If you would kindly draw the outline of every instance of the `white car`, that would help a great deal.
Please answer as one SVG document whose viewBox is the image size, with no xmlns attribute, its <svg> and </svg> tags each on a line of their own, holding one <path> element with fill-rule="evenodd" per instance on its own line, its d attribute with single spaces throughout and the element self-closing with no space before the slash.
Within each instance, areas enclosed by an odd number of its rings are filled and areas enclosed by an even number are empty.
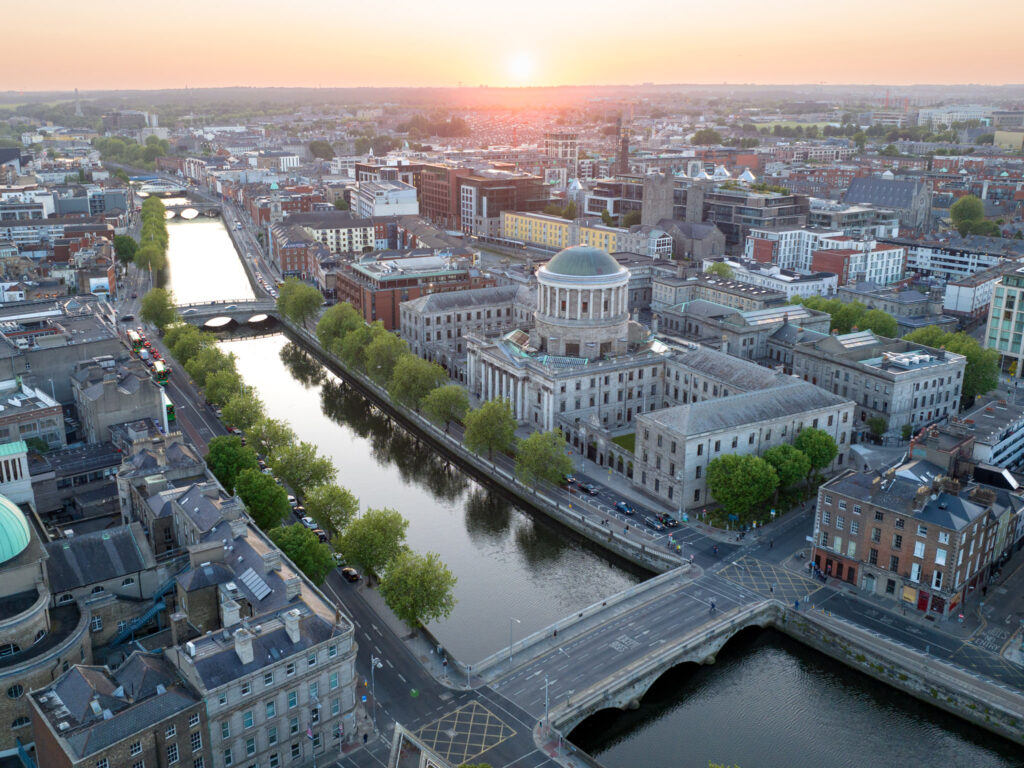
<svg viewBox="0 0 1024 768">
<path fill-rule="evenodd" d="M 288 502 L 293 509 L 298 505 L 297 498 L 293 495 L 290 494 L 287 496 Z"/>
<path fill-rule="evenodd" d="M 302 518 L 300 522 L 306 527 L 311 530 L 314 530 L 318 528 L 317 523 L 310 517 L 307 516 Z"/>
</svg>

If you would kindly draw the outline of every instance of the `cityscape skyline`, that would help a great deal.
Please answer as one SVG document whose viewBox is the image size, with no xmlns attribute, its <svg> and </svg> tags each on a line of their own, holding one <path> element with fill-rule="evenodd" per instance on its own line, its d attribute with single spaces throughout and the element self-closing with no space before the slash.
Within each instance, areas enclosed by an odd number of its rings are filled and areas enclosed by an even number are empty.
<svg viewBox="0 0 1024 768">
<path fill-rule="evenodd" d="M 782 12 L 766 20 L 752 0 L 731 0 L 728 4 L 729 28 L 721 29 L 722 10 L 646 0 L 631 7 L 628 18 L 660 20 L 642 47 L 623 38 L 618 24 L 610 23 L 614 9 L 582 16 L 577 5 L 549 7 L 537 0 L 525 0 L 504 14 L 456 0 L 445 0 L 427 7 L 398 0 L 400 22 L 382 33 L 360 33 L 379 28 L 378 8 L 331 5 L 320 0 L 297 0 L 287 18 L 276 19 L 271 35 L 265 15 L 232 0 L 211 6 L 188 0 L 160 17 L 117 0 L 84 9 L 68 0 L 56 0 L 53 17 L 63 20 L 47 31 L 52 43 L 45 58 L 34 55 L 28 37 L 14 38 L 6 81 L 11 91 L 33 91 L 77 88 L 88 90 L 246 86 L 397 87 L 615 85 L 644 83 L 787 84 L 813 83 L 842 84 L 1007 84 L 1024 82 L 1024 72 L 1013 67 L 1014 31 L 1024 25 L 1024 6 L 1005 0 L 982 0 L 974 7 L 979 16 L 1001 19 L 986 32 L 987 44 L 973 51 L 971 57 L 934 57 L 935 50 L 961 48 L 963 32 L 951 16 L 935 16 L 933 3 L 911 0 L 895 6 L 876 0 L 866 0 L 852 17 L 844 6 L 825 6 L 805 0 L 791 0 Z M 75 65 L 81 40 L 107 35 L 117 29 L 116 44 L 90 51 L 91 68 Z M 11 8 L 12 28 L 28 28 L 32 22 L 30 7 Z M 443 55 L 436 55 L 430 41 L 445 40 Z"/>
</svg>

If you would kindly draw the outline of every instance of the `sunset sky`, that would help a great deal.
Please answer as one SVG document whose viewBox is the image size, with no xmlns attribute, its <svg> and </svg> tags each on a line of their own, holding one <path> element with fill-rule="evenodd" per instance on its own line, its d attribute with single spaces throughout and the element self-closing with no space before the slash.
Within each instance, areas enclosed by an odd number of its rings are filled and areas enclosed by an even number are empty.
<svg viewBox="0 0 1024 768">
<path fill-rule="evenodd" d="M 242 86 L 510 86 L 654 83 L 1023 83 L 1024 73 L 1020 36 L 1024 26 L 1024 0 L 856 0 L 850 3 L 833 0 L 585 0 L 359 0 L 181 0 L 159 3 L 126 2 L 122 0 L 51 0 L 44 4 L 21 2 L 5 9 L 5 62 L 0 79 L 0 90 L 41 90 Z"/>
</svg>

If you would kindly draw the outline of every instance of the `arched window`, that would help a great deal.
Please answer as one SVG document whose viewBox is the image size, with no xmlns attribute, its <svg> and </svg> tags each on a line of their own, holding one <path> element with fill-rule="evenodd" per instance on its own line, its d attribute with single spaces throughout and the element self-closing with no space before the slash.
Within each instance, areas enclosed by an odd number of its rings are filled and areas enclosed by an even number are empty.
<svg viewBox="0 0 1024 768">
<path fill-rule="evenodd" d="M 122 586 L 125 587 L 130 586 L 135 584 L 135 577 L 125 577 L 122 582 Z"/>
<path fill-rule="evenodd" d="M 64 593 L 66 594 L 61 595 L 58 600 L 58 604 L 65 604 L 74 601 L 73 595 L 69 593 Z"/>
<path fill-rule="evenodd" d="M 8 643 L 0 645 L 0 659 L 20 652 L 20 646 L 13 643 Z"/>
<path fill-rule="evenodd" d="M 20 684 L 14 684 L 7 689 L 7 694 L 8 698 L 13 699 L 17 699 L 21 697 L 24 692 L 24 687 Z"/>
<path fill-rule="evenodd" d="M 16 729 L 24 727 L 30 724 L 30 719 L 26 716 L 21 716 L 12 721 L 11 728 Z"/>
<path fill-rule="evenodd" d="M 96 594 L 104 592 L 104 588 L 102 585 L 98 585 L 94 587 L 93 588 L 91 592 L 92 594 Z"/>
<path fill-rule="evenodd" d="M 33 644 L 37 643 L 45 637 L 47 633 L 47 629 L 41 629 L 37 631 Z"/>
</svg>

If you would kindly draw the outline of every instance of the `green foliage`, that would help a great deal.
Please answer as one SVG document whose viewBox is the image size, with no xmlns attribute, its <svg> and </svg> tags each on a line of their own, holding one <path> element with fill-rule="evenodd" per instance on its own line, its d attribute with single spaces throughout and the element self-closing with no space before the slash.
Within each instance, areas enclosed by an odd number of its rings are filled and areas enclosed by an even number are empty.
<svg viewBox="0 0 1024 768">
<path fill-rule="evenodd" d="M 400 359 L 408 354 L 408 343 L 397 335 L 390 333 L 377 333 L 365 351 L 365 368 L 368 375 L 378 384 L 383 386 L 390 380 Z"/>
<path fill-rule="evenodd" d="M 799 297 L 795 296 L 789 302 L 800 304 L 810 309 L 828 313 L 831 317 L 830 327 L 842 334 L 849 333 L 855 328 L 859 330 L 871 330 L 878 335 L 890 338 L 896 337 L 897 324 L 894 318 L 880 310 L 869 310 L 859 302 L 846 303 L 836 299 L 826 299 L 820 296 Z"/>
<path fill-rule="evenodd" d="M 606 226 L 610 227 L 614 226 L 614 220 L 610 213 L 609 213 L 607 209 L 601 209 L 601 215 L 602 223 Z"/>
<path fill-rule="evenodd" d="M 636 210 L 627 213 L 623 216 L 621 226 L 625 228 L 628 228 L 641 223 L 641 212 Z"/>
<path fill-rule="evenodd" d="M 342 362 L 348 368 L 359 371 L 365 371 L 367 367 L 366 352 L 369 346 L 376 337 L 388 333 L 380 321 L 376 321 L 372 324 L 355 329 L 334 344 L 330 349 Z"/>
<path fill-rule="evenodd" d="M 205 386 L 205 394 L 208 401 L 222 407 L 234 396 L 239 393 L 241 386 L 241 380 L 239 374 L 231 367 L 226 367 L 212 372 L 206 377 Z"/>
<path fill-rule="evenodd" d="M 247 469 L 258 470 L 257 458 L 255 452 L 248 446 L 242 446 L 240 438 L 234 435 L 217 436 L 209 441 L 206 462 L 208 467 L 228 493 L 234 493 L 237 478 L 241 472 Z"/>
<path fill-rule="evenodd" d="M 366 512 L 352 520 L 342 532 L 336 543 L 348 561 L 356 564 L 370 575 L 378 575 L 403 550 L 408 522 L 396 510 L 388 508 L 378 509 L 369 508 Z"/>
<path fill-rule="evenodd" d="M 314 140 L 309 143 L 308 147 L 311 154 L 314 158 L 329 160 L 333 159 L 335 154 L 331 146 L 327 141 L 319 140 Z"/>
<path fill-rule="evenodd" d="M 189 361 L 185 366 L 186 371 L 193 380 L 201 387 L 205 387 L 208 377 L 218 371 L 227 369 L 234 370 L 234 357 L 225 353 L 216 346 L 208 346 L 200 349 Z"/>
<path fill-rule="evenodd" d="M 266 417 L 257 421 L 247 432 L 248 441 L 262 456 L 272 456 L 283 447 L 293 443 L 297 437 L 287 422 Z"/>
<path fill-rule="evenodd" d="M 764 459 L 751 455 L 737 455 L 729 454 L 713 459 L 707 467 L 707 487 L 712 496 L 728 513 L 736 515 L 742 520 L 758 505 L 768 499 L 775 491 L 779 484 L 779 478 L 775 468 Z"/>
<path fill-rule="evenodd" d="M 387 566 L 386 573 L 380 583 L 380 593 L 397 617 L 414 629 L 429 622 L 448 617 L 455 606 L 456 601 L 453 592 L 457 579 L 436 553 L 430 552 L 425 555 L 420 555 L 404 549 Z"/>
<path fill-rule="evenodd" d="M 316 336 L 324 347 L 330 349 L 334 343 L 343 338 L 352 331 L 364 326 L 363 319 L 350 303 L 342 302 L 329 307 L 322 315 L 316 327 Z"/>
<path fill-rule="evenodd" d="M 174 300 L 173 293 L 163 288 L 152 288 L 143 297 L 141 302 L 140 315 L 143 320 L 156 326 L 162 330 L 168 325 L 179 320 Z"/>
<path fill-rule="evenodd" d="M 578 217 L 578 210 L 575 202 L 571 201 L 565 206 L 560 205 L 557 201 L 552 201 L 547 204 L 544 211 L 546 215 L 557 216 L 570 221 Z"/>
<path fill-rule="evenodd" d="M 243 386 L 241 390 L 230 397 L 224 405 L 222 411 L 222 417 L 225 423 L 237 427 L 247 433 L 255 424 L 264 418 L 264 406 L 261 400 L 250 387 Z"/>
<path fill-rule="evenodd" d="M 41 438 L 36 436 L 25 438 L 26 447 L 30 451 L 41 455 L 46 454 L 49 450 L 49 444 Z"/>
<path fill-rule="evenodd" d="M 400 133 L 407 133 L 410 139 L 420 139 L 432 137 L 468 137 L 471 133 L 470 125 L 462 118 L 457 116 L 448 119 L 442 114 L 435 114 L 429 117 L 422 114 L 417 114 L 408 120 L 397 124 L 394 129 Z"/>
<path fill-rule="evenodd" d="M 794 447 L 803 452 L 810 461 L 811 468 L 820 470 L 828 467 L 838 454 L 838 447 L 831 435 L 820 429 L 808 427 L 801 430 L 797 435 L 794 441 Z"/>
<path fill-rule="evenodd" d="M 910 424 L 904 424 L 901 428 L 901 436 L 903 440 L 909 440 L 913 434 L 913 426 Z"/>
<path fill-rule="evenodd" d="M 961 391 L 962 402 L 965 406 L 970 405 L 977 396 L 991 391 L 998 386 L 999 376 L 1000 355 L 997 350 L 983 348 L 974 338 L 963 332 L 950 333 L 944 332 L 935 326 L 930 326 L 908 333 L 904 338 L 915 343 L 933 347 L 943 347 L 948 351 L 966 356 L 966 364 Z"/>
<path fill-rule="evenodd" d="M 514 448 L 516 423 L 509 401 L 505 399 L 496 399 L 484 403 L 481 407 L 468 413 L 464 419 L 465 426 L 464 443 L 469 450 L 478 453 L 486 449 L 489 459 L 493 459 L 494 450 L 508 452 Z"/>
<path fill-rule="evenodd" d="M 117 258 L 119 261 L 125 264 L 132 262 L 136 251 L 138 247 L 138 243 L 131 236 L 125 235 L 115 235 L 113 244 Z"/>
<path fill-rule="evenodd" d="M 281 447 L 271 457 L 271 465 L 276 475 L 291 487 L 295 492 L 304 496 L 311 488 L 334 481 L 337 471 L 329 459 L 317 455 L 316 447 L 306 441 Z"/>
<path fill-rule="evenodd" d="M 734 271 L 729 265 L 723 262 L 717 262 L 708 266 L 705 273 L 717 276 L 723 279 L 732 279 L 734 276 Z"/>
<path fill-rule="evenodd" d="M 326 576 L 334 567 L 333 554 L 326 544 L 320 542 L 315 533 L 299 523 L 285 527 L 276 527 L 269 531 L 270 538 L 285 555 L 316 585 L 322 584 Z"/>
<path fill-rule="evenodd" d="M 534 432 L 524 440 L 519 441 L 516 450 L 516 474 L 523 483 L 534 486 L 538 480 L 542 479 L 554 484 L 558 483 L 563 475 L 572 474 L 572 462 L 566 452 L 566 443 L 562 434 L 557 429 L 546 432 Z"/>
<path fill-rule="evenodd" d="M 889 338 L 895 338 L 898 330 L 896 319 L 882 310 L 873 309 L 867 311 L 856 321 L 856 325 L 862 330 L 871 330 L 877 335 Z"/>
<path fill-rule="evenodd" d="M 781 444 L 772 447 L 765 451 L 763 455 L 764 460 L 774 467 L 778 475 L 780 488 L 789 488 L 805 478 L 811 470 L 811 463 L 806 454 L 789 444 Z"/>
<path fill-rule="evenodd" d="M 876 436 L 880 436 L 884 434 L 888 428 L 888 422 L 884 417 L 876 416 L 868 419 L 867 424 L 871 433 Z"/>
<path fill-rule="evenodd" d="M 173 355 L 184 367 L 203 349 L 213 347 L 216 341 L 215 337 L 211 334 L 203 332 L 196 327 L 185 323 L 181 323 L 169 328 L 165 333 L 164 340 Z"/>
<path fill-rule="evenodd" d="M 119 137 L 104 138 L 100 137 L 94 139 L 92 144 L 98 150 L 103 161 L 145 168 L 151 170 L 155 168 L 155 162 L 156 158 L 167 155 L 170 150 L 170 144 L 165 140 L 160 140 L 152 135 L 145 146 L 132 140 Z"/>
<path fill-rule="evenodd" d="M 954 202 L 950 209 L 950 216 L 953 226 L 959 230 L 962 235 L 969 234 L 978 223 L 984 221 L 984 205 L 979 197 L 972 195 L 967 195 Z"/>
<path fill-rule="evenodd" d="M 302 324 L 315 315 L 324 301 L 322 295 L 315 287 L 308 285 L 293 277 L 286 279 L 280 287 L 277 302 L 277 307 L 284 315 L 295 323 Z"/>
<path fill-rule="evenodd" d="M 308 490 L 303 499 L 308 515 L 317 521 L 319 525 L 333 535 L 336 535 L 346 528 L 359 511 L 359 500 L 348 489 L 330 483 L 312 487 Z"/>
<path fill-rule="evenodd" d="M 713 129 L 705 128 L 695 132 L 690 142 L 695 145 L 720 145 L 723 139 L 721 134 Z"/>
<path fill-rule="evenodd" d="M 440 387 L 448 378 L 446 372 L 437 364 L 408 353 L 399 357 L 388 383 L 388 391 L 393 400 L 409 408 L 418 409 L 421 402 L 430 392 Z"/>
<path fill-rule="evenodd" d="M 239 473 L 236 479 L 236 492 L 259 527 L 265 531 L 280 525 L 290 512 L 290 508 L 286 491 L 276 483 L 272 476 L 264 474 L 257 469 L 249 468 Z"/>
<path fill-rule="evenodd" d="M 450 384 L 431 390 L 420 402 L 420 407 L 424 415 L 435 424 L 443 424 L 447 430 L 451 422 L 462 422 L 469 410 L 469 399 L 468 394 L 462 386 L 455 384 Z"/>
<path fill-rule="evenodd" d="M 350 209 L 349 203 L 342 198 L 339 198 L 334 201 L 333 205 L 336 210 L 346 211 Z"/>
</svg>

